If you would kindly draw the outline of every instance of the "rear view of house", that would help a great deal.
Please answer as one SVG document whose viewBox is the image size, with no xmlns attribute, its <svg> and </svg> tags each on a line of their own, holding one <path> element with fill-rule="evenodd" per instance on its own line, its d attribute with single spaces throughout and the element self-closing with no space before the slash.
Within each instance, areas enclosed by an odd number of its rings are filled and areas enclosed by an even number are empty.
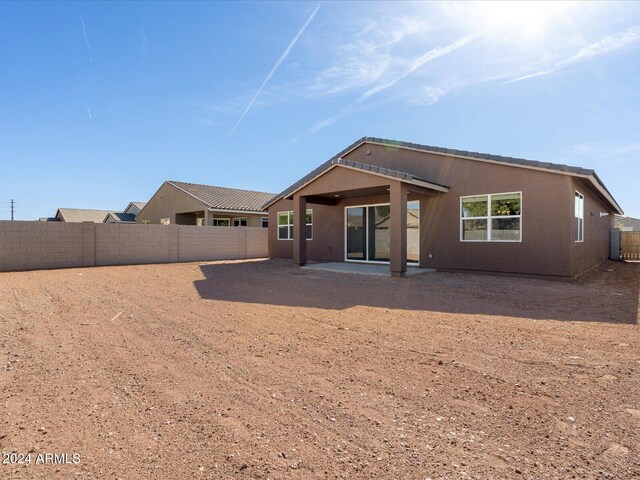
<svg viewBox="0 0 640 480">
<path fill-rule="evenodd" d="M 155 194 L 138 214 L 136 219 L 136 223 L 195 225 L 220 226 L 232 226 L 268 227 L 268 217 L 261 206 L 275 195 L 271 193 L 259 192 L 246 190 L 173 181 L 165 181 Z"/>
<path fill-rule="evenodd" d="M 445 270 L 476 271 L 572 278 L 608 258 L 614 215 L 623 211 L 594 171 L 577 167 L 365 137 L 347 148 L 265 204 L 269 214 L 269 256 L 291 258 L 298 266 L 310 261 L 389 263 L 392 276 L 404 276 L 408 264 Z"/>
</svg>

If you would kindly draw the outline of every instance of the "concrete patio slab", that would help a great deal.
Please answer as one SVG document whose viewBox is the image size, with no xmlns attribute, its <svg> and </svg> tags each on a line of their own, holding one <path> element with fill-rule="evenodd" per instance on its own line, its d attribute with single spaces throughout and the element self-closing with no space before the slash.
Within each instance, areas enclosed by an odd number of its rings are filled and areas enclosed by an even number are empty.
<svg viewBox="0 0 640 480">
<path fill-rule="evenodd" d="M 308 264 L 302 267 L 303 269 L 327 271 L 341 273 L 346 273 L 381 276 L 390 276 L 389 264 L 373 264 L 342 262 L 329 262 L 327 263 L 318 263 Z M 428 273 L 435 272 L 435 269 L 421 268 L 409 266 L 406 273 L 407 278 Z"/>
</svg>

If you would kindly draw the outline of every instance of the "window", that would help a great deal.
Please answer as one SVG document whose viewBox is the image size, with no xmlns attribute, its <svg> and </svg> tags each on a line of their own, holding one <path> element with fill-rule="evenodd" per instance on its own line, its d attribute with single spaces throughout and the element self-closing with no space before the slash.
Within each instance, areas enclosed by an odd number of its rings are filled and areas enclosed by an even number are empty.
<svg viewBox="0 0 640 480">
<path fill-rule="evenodd" d="M 160 221 L 161 224 L 164 225 L 169 225 L 170 223 L 170 218 L 161 218 Z"/>
<path fill-rule="evenodd" d="M 580 193 L 576 191 L 575 194 L 575 242 L 583 242 L 584 238 L 584 196 Z"/>
<path fill-rule="evenodd" d="M 233 226 L 236 227 L 242 226 L 245 227 L 247 226 L 247 219 L 246 217 L 243 217 L 239 218 L 234 218 L 233 221 Z"/>
<path fill-rule="evenodd" d="M 493 194 L 461 197 L 461 241 L 485 241 L 508 242 L 521 242 L 521 192 L 513 193 Z"/>
<path fill-rule="evenodd" d="M 268 222 L 269 224 L 268 217 L 262 217 L 261 220 L 261 224 L 262 228 L 268 228 Z"/>
<path fill-rule="evenodd" d="M 294 231 L 294 218 L 292 210 L 287 212 L 278 212 L 278 240 L 293 240 Z M 312 209 L 306 209 L 306 240 L 312 240 L 313 235 L 313 213 Z"/>
<path fill-rule="evenodd" d="M 224 227 L 229 227 L 230 225 L 230 219 L 228 218 L 213 218 L 213 226 Z"/>
</svg>

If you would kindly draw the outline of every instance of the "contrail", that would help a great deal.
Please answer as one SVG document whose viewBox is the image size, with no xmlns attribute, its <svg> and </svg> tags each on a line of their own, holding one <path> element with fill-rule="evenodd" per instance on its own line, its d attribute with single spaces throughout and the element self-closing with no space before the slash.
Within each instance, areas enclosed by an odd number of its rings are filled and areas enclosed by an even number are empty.
<svg viewBox="0 0 640 480">
<path fill-rule="evenodd" d="M 307 27 L 315 17 L 321 5 L 320 3 L 318 5 L 308 18 L 282 54 L 266 77 L 238 120 L 225 139 L 220 148 L 220 150 L 233 134 L 243 119 L 249 111 L 264 88 L 269 81 L 276 72 L 280 66 L 288 56 L 295 45 Z"/>
<path fill-rule="evenodd" d="M 84 101 L 87 112 L 90 119 L 91 120 L 92 120 L 92 116 L 91 111 L 89 107 L 88 103 L 85 96 L 85 98 Z"/>
<path fill-rule="evenodd" d="M 80 14 L 80 17 L 82 29 L 84 37 L 88 52 L 89 56 L 90 62 L 93 63 L 93 61 L 91 53 L 91 48 L 90 43 L 88 38 L 84 21 L 82 14 Z"/>
</svg>

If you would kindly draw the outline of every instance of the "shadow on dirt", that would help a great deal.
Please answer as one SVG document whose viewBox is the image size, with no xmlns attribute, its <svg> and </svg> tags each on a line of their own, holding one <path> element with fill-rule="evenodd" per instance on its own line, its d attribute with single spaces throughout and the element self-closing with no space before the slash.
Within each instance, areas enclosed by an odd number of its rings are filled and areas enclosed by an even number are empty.
<svg viewBox="0 0 640 480">
<path fill-rule="evenodd" d="M 628 324 L 638 324 L 638 298 L 640 290 L 640 264 L 608 262 L 595 269 L 575 282 L 562 282 L 460 273 L 432 273 L 416 277 L 400 279 L 305 270 L 293 267 L 288 260 L 276 260 L 207 264 L 200 267 L 206 279 L 193 282 L 202 299 L 260 304 L 342 310 L 357 306 L 440 312 L 458 314 L 505 316 L 531 319 Z"/>
</svg>

